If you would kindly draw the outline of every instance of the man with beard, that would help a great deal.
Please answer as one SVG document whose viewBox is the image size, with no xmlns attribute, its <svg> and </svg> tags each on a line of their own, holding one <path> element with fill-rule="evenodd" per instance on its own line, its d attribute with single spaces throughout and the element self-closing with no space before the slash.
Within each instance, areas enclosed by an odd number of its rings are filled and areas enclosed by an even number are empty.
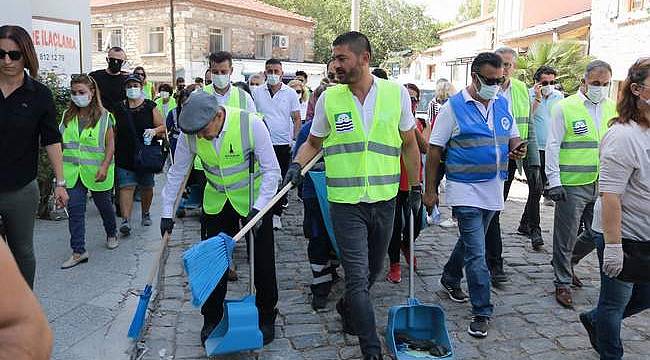
<svg viewBox="0 0 650 360">
<path fill-rule="evenodd" d="M 285 183 L 291 182 L 295 185 L 302 183 L 301 168 L 323 148 L 324 152 L 327 187 L 333 226 L 345 273 L 346 295 L 335 305 L 342 318 L 344 332 L 358 335 L 364 359 L 382 359 L 380 342 L 376 332 L 374 310 L 368 291 L 381 272 L 391 236 L 400 174 L 400 155 L 404 156 L 410 187 L 408 202 L 412 209 L 419 209 L 421 202 L 421 189 L 418 177 L 420 159 L 414 132 L 415 123 L 407 90 L 397 83 L 377 78 L 370 74 L 371 49 L 368 37 L 358 32 L 352 31 L 339 36 L 333 41 L 332 62 L 340 85 L 327 89 L 318 100 L 309 137 L 299 150 L 285 177 Z"/>
</svg>

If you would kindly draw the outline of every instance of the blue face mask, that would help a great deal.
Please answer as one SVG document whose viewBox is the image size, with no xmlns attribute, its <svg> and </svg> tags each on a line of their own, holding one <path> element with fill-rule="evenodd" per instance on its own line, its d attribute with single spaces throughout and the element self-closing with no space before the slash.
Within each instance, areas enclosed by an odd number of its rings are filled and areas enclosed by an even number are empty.
<svg viewBox="0 0 650 360">
<path fill-rule="evenodd" d="M 142 94 L 142 90 L 139 88 L 127 88 L 126 91 L 126 97 L 133 100 L 141 98 Z"/>
<path fill-rule="evenodd" d="M 485 100 L 489 100 L 496 99 L 499 91 L 500 87 L 497 83 L 497 85 L 487 85 L 478 77 L 481 86 L 479 90 L 478 91 L 478 95 Z"/>
</svg>

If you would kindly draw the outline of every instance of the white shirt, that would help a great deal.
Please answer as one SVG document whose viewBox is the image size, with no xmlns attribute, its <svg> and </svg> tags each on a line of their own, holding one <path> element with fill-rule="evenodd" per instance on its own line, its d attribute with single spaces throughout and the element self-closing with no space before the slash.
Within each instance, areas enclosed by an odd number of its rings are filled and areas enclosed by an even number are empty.
<svg viewBox="0 0 650 360">
<path fill-rule="evenodd" d="M 549 125 L 545 156 L 546 165 L 545 169 L 549 184 L 549 188 L 561 186 L 559 162 L 559 158 L 560 146 L 564 138 L 566 132 L 564 116 L 561 107 L 556 105 L 551 112 L 552 116 Z M 602 101 L 596 105 L 588 99 L 579 89 L 577 93 L 582 100 L 590 115 L 594 122 L 596 129 L 600 129 L 600 124 L 602 120 Z"/>
<path fill-rule="evenodd" d="M 308 106 L 308 101 L 304 102 L 301 102 L 300 105 L 300 112 L 301 120 L 305 121 L 307 112 Z"/>
<path fill-rule="evenodd" d="M 300 111 L 300 105 L 298 96 L 295 90 L 283 83 L 278 92 L 271 96 L 269 86 L 265 85 L 252 89 L 252 95 L 258 112 L 264 114 L 264 121 L 268 127 L 273 145 L 289 145 L 293 139 L 294 133 L 294 124 L 291 113 Z"/>
<path fill-rule="evenodd" d="M 235 90 L 239 91 L 239 89 L 230 84 L 225 94 L 221 95 L 217 91 L 215 87 L 213 95 L 217 98 L 218 103 L 223 106 L 227 104 L 230 97 L 231 92 L 235 87 Z M 246 99 L 247 106 L 245 110 L 251 113 L 256 113 L 257 111 L 256 106 L 251 96 L 245 91 L 240 91 L 245 95 Z"/>
<path fill-rule="evenodd" d="M 359 114 L 361 115 L 365 133 L 367 134 L 371 128 L 373 123 L 375 106 L 377 95 L 377 84 L 373 75 L 373 83 L 362 105 L 359 100 L 353 93 L 353 98 Z M 330 125 L 327 119 L 325 109 L 325 99 L 328 93 L 324 91 L 318 99 L 315 107 L 315 111 L 310 132 L 313 136 L 324 138 L 328 136 L 331 130 Z M 407 89 L 401 85 L 401 113 L 399 126 L 399 130 L 405 132 L 415 128 L 415 120 L 412 113 L 410 96 Z"/>
<path fill-rule="evenodd" d="M 466 183 L 453 181 L 448 179 L 446 187 L 446 201 L 448 206 L 469 206 L 494 211 L 499 211 L 504 209 L 503 188 L 504 181 L 497 174 L 494 178 L 486 182 L 474 183 Z M 445 148 L 449 140 L 460 133 L 460 129 L 453 115 L 450 101 L 447 101 L 440 110 L 433 127 L 429 142 L 429 144 Z M 480 102 L 472 98 L 465 88 L 461 92 L 465 102 L 473 102 L 486 120 L 487 124 L 490 129 L 494 129 L 493 116 L 493 107 L 494 101 L 490 100 L 487 108 Z M 510 126 L 510 138 L 516 138 L 520 136 L 514 119 Z M 500 161 L 500 152 L 497 150 L 497 155 L 496 164 L 498 165 Z"/>
<path fill-rule="evenodd" d="M 250 119 L 252 123 L 253 137 L 255 146 L 254 151 L 255 157 L 259 164 L 262 175 L 262 182 L 258 196 L 254 203 L 254 208 L 259 210 L 266 206 L 271 199 L 277 192 L 278 184 L 281 179 L 280 167 L 274 152 L 269 133 L 263 122 L 257 115 L 251 114 Z M 170 168 L 167 177 L 167 181 L 162 192 L 162 217 L 167 218 L 171 218 L 175 210 L 174 205 L 175 200 L 186 174 L 190 171 L 194 163 L 194 157 L 189 148 L 186 137 L 182 133 L 179 137 L 175 152 L 174 163 Z M 218 137 L 212 140 L 213 147 L 218 155 L 226 128 L 224 127 Z"/>
</svg>

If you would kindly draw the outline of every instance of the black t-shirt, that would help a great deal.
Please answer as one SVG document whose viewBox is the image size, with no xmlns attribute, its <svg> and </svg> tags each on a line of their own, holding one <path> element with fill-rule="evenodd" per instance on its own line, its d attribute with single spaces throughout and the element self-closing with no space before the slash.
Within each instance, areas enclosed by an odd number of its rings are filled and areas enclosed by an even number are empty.
<svg viewBox="0 0 650 360">
<path fill-rule="evenodd" d="M 126 100 L 126 96 L 124 88 L 124 83 L 129 73 L 123 72 L 117 75 L 111 75 L 104 69 L 93 72 L 89 74 L 95 81 L 100 89 L 102 104 L 108 111 L 114 113 L 115 108 L 118 107 L 120 102 Z"/>
<path fill-rule="evenodd" d="M 128 109 L 126 102 L 119 104 L 114 114 L 116 120 L 115 153 L 115 162 L 117 167 L 133 171 L 134 167 L 133 160 L 136 148 L 135 143 L 136 139 L 142 144 L 144 140 L 143 135 L 145 129 L 155 128 L 153 120 L 153 110 L 157 111 L 155 102 L 145 99 L 143 103 L 136 108 Z M 133 128 L 128 124 L 129 120 L 133 121 Z M 136 133 L 132 133 L 134 128 Z"/>
<path fill-rule="evenodd" d="M 24 84 L 6 98 L 0 90 L 0 192 L 4 192 L 18 190 L 33 181 L 37 177 L 39 140 L 42 147 L 61 142 L 61 135 L 58 129 L 58 121 L 51 91 L 44 85 L 25 74 Z"/>
</svg>

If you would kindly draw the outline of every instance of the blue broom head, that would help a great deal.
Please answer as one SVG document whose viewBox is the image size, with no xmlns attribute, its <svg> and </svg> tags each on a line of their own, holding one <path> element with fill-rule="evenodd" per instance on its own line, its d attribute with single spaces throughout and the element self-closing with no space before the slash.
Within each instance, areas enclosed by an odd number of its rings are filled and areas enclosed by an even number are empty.
<svg viewBox="0 0 650 360">
<path fill-rule="evenodd" d="M 135 340 L 139 338 L 143 327 L 149 302 L 152 294 L 152 288 L 151 284 L 147 284 L 144 289 L 140 296 L 138 306 L 134 315 L 130 326 L 128 332 L 128 338 Z"/>
<path fill-rule="evenodd" d="M 205 302 L 216 287 L 232 263 L 232 256 L 235 245 L 234 239 L 225 233 L 220 233 L 219 235 L 197 243 L 184 252 L 183 259 L 184 265 L 192 295 L 192 302 L 194 306 L 201 307 Z"/>
</svg>

